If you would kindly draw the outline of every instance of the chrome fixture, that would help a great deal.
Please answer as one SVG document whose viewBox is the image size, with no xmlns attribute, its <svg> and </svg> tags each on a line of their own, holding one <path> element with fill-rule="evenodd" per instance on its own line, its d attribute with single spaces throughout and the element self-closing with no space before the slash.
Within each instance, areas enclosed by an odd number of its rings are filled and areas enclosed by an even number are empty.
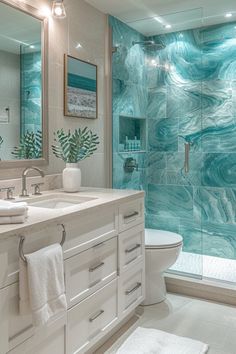
<svg viewBox="0 0 236 354">
<path fill-rule="evenodd" d="M 28 190 L 27 192 L 26 178 L 29 171 L 36 171 L 42 176 L 40 177 L 44 177 L 45 175 L 45 174 L 42 170 L 37 167 L 31 167 L 24 169 L 24 170 L 22 174 L 22 191 L 20 197 L 29 197 Z"/>
<path fill-rule="evenodd" d="M 184 144 L 185 146 L 185 159 L 184 166 L 184 170 L 186 174 L 189 173 L 189 162 L 190 148 L 190 144 L 189 142 Z"/>
<path fill-rule="evenodd" d="M 136 168 L 136 171 L 138 171 L 138 164 L 136 160 L 137 159 L 135 159 L 131 157 L 127 158 L 126 157 L 124 164 L 124 171 L 128 173 L 132 173 Z"/>
<path fill-rule="evenodd" d="M 19 247 L 19 256 L 23 262 L 27 263 L 27 260 L 24 254 L 23 247 L 23 243 L 24 245 L 25 238 L 24 236 L 20 236 Z M 60 243 L 61 247 L 64 245 L 66 238 L 66 230 L 64 224 L 60 224 L 60 225 L 62 228 L 62 239 Z"/>
<path fill-rule="evenodd" d="M 1 187 L 0 192 L 5 191 L 6 191 L 6 196 L 5 200 L 14 200 L 15 198 L 13 196 L 13 192 L 15 188 L 16 187 L 11 186 L 10 187 L 2 188 Z"/>
<path fill-rule="evenodd" d="M 133 41 L 132 43 L 133 47 L 135 45 L 140 45 L 145 48 L 155 50 L 160 50 L 165 48 L 166 47 L 162 42 L 158 43 L 152 40 L 148 40 L 144 41 Z"/>
<path fill-rule="evenodd" d="M 45 184 L 43 183 L 35 183 L 30 186 L 34 187 L 34 191 L 33 195 L 42 195 L 41 191 L 40 190 L 40 186 Z"/>
<path fill-rule="evenodd" d="M 64 3 L 63 5 L 63 0 L 53 0 L 52 7 L 52 13 L 53 17 L 60 19 L 62 19 L 66 17 L 66 13 Z"/>
</svg>

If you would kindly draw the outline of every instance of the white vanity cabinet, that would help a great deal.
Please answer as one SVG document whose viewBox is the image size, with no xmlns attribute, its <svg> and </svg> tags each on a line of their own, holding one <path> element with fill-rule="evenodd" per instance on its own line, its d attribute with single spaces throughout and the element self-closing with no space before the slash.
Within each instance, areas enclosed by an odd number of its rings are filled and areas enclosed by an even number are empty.
<svg viewBox="0 0 236 354">
<path fill-rule="evenodd" d="M 66 291 L 68 307 L 67 313 L 58 318 L 53 319 L 48 325 L 40 329 L 33 327 L 30 315 L 19 315 L 18 252 L 19 237 L 14 235 L 0 242 L 0 354 L 81 354 L 93 351 L 94 346 L 100 345 L 107 334 L 129 315 L 145 298 L 144 245 L 144 206 L 143 199 L 138 192 L 138 197 L 122 198 L 118 201 L 109 205 L 104 204 L 98 208 L 89 209 L 84 213 L 69 215 L 57 222 L 53 222 L 43 227 L 39 226 L 39 231 L 30 229 L 23 232 L 25 238 L 24 253 L 32 252 L 51 243 L 61 242 L 62 228 L 60 224 L 64 225 L 66 232 L 66 240 L 63 247 Z"/>
</svg>

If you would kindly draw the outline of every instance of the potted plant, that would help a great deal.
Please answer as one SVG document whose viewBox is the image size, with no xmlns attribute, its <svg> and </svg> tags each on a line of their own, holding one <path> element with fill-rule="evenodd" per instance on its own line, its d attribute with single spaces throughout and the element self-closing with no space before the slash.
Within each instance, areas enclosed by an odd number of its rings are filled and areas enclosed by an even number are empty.
<svg viewBox="0 0 236 354">
<path fill-rule="evenodd" d="M 86 127 L 83 129 L 76 129 L 72 134 L 70 130 L 66 132 L 62 129 L 54 133 L 55 138 L 54 140 L 56 144 L 52 146 L 52 150 L 54 155 L 58 158 L 62 159 L 66 163 L 66 167 L 63 171 L 63 187 L 66 192 L 75 192 L 79 191 L 81 184 L 81 172 L 79 167 L 78 162 L 85 159 L 93 154 L 97 149 L 97 145 L 99 144 L 97 135 L 92 133 L 93 132 Z"/>
</svg>

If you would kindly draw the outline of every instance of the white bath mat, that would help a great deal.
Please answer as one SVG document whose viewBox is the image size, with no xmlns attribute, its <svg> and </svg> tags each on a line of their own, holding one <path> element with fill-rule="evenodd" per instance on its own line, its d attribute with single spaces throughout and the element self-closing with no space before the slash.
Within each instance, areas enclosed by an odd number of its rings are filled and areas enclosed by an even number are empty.
<svg viewBox="0 0 236 354">
<path fill-rule="evenodd" d="M 118 350 L 115 354 L 202 354 L 207 353 L 208 349 L 208 345 L 198 341 L 183 337 L 181 337 L 158 330 L 154 329 L 138 327 L 128 338 Z"/>
</svg>

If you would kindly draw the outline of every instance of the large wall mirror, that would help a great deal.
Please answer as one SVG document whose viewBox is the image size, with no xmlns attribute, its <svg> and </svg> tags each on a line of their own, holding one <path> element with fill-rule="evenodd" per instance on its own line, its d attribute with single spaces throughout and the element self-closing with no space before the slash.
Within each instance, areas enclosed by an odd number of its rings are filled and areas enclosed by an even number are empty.
<svg viewBox="0 0 236 354">
<path fill-rule="evenodd" d="M 47 162 L 48 151 L 47 146 L 47 86 L 46 82 L 47 78 L 47 48 L 48 26 L 47 19 L 41 16 L 36 9 L 22 3 L 9 0 L 0 0 L 0 168 L 16 167 L 25 166 L 32 164 L 43 164 Z"/>
</svg>

